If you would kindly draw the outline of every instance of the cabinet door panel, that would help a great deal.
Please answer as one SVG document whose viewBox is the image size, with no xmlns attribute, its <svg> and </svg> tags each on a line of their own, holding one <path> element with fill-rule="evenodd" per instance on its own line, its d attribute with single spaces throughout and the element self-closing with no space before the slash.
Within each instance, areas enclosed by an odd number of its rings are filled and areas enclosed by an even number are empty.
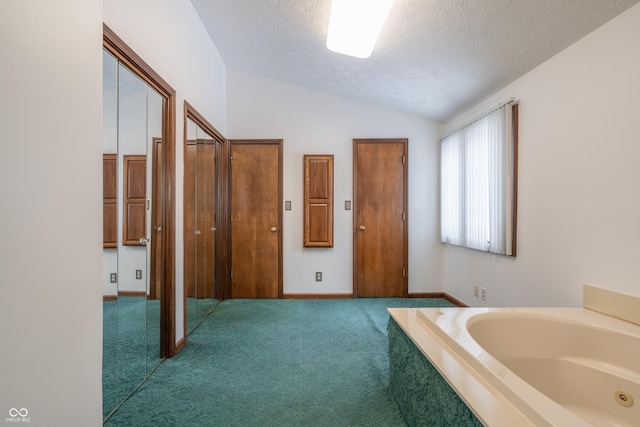
<svg viewBox="0 0 640 427">
<path fill-rule="evenodd" d="M 104 154 L 103 157 L 103 248 L 117 248 L 117 154 Z"/>
<path fill-rule="evenodd" d="M 333 155 L 304 155 L 304 162 L 304 247 L 333 247 Z"/>
</svg>

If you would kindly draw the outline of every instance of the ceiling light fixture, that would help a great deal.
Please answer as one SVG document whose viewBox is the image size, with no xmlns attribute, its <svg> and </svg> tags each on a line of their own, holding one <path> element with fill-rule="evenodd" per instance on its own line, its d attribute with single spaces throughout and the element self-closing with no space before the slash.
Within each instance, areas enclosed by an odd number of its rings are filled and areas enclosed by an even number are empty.
<svg viewBox="0 0 640 427">
<path fill-rule="evenodd" d="M 332 0 L 330 19 L 326 45 L 329 50 L 339 53 L 359 58 L 368 58 L 371 54 L 380 32 L 388 14 L 393 0 Z"/>
</svg>

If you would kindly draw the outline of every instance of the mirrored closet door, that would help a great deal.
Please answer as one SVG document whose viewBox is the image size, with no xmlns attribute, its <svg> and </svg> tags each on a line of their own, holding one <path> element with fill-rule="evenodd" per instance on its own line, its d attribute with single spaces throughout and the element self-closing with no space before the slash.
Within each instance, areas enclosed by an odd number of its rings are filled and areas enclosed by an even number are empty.
<svg viewBox="0 0 640 427">
<path fill-rule="evenodd" d="M 186 103 L 185 109 L 187 116 L 185 123 L 185 230 L 184 236 L 185 258 L 185 325 L 187 334 L 192 331 L 220 299 L 219 291 L 221 270 L 220 254 L 222 230 L 217 221 L 221 216 L 221 193 L 220 189 L 222 176 L 221 161 L 224 143 L 222 137 Z"/>
<path fill-rule="evenodd" d="M 107 417 L 149 374 L 161 362 L 161 342 L 162 248 L 162 194 L 163 124 L 166 99 L 107 49 L 103 49 L 103 301 L 103 417 Z"/>
</svg>

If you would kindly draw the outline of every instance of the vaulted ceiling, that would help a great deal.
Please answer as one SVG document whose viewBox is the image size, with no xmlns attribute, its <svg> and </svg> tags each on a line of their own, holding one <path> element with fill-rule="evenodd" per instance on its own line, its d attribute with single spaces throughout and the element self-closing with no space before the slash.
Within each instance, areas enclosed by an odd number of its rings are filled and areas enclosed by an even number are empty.
<svg viewBox="0 0 640 427">
<path fill-rule="evenodd" d="M 438 121 L 446 121 L 513 81 L 635 4 L 640 0 L 395 0 L 373 53 L 369 59 L 352 58 L 329 51 L 325 45 L 331 0 L 191 0 L 228 68 L 246 72 L 312 89 L 390 108 Z"/>
</svg>

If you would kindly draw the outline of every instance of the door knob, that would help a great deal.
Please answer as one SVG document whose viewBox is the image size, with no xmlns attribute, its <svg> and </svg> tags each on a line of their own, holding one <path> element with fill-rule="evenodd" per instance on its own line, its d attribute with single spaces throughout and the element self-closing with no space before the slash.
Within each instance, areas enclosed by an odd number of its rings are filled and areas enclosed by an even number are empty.
<svg viewBox="0 0 640 427">
<path fill-rule="evenodd" d="M 359 228 L 360 231 L 365 231 L 365 229 L 366 229 L 364 225 L 361 225 Z"/>
<path fill-rule="evenodd" d="M 156 228 L 155 226 L 155 230 L 158 232 L 162 231 L 161 230 L 161 226 L 157 226 Z"/>
<path fill-rule="evenodd" d="M 271 232 L 276 232 L 277 231 L 277 227 L 271 227 Z"/>
</svg>

